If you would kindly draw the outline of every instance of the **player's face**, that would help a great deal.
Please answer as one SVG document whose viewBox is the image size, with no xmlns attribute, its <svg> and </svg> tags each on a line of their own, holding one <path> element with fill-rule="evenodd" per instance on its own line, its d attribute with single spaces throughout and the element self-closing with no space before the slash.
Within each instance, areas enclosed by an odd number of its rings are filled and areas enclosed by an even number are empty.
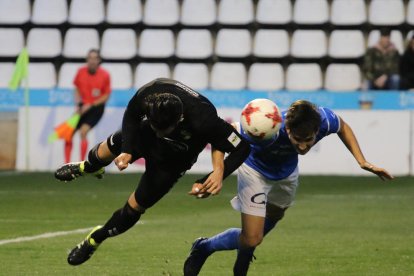
<svg viewBox="0 0 414 276">
<path fill-rule="evenodd" d="M 287 130 L 288 136 L 290 140 L 290 141 L 296 150 L 298 154 L 304 155 L 305 154 L 309 151 L 314 144 L 315 142 L 317 133 L 303 134 L 298 134 L 291 132 L 288 128 Z"/>
</svg>

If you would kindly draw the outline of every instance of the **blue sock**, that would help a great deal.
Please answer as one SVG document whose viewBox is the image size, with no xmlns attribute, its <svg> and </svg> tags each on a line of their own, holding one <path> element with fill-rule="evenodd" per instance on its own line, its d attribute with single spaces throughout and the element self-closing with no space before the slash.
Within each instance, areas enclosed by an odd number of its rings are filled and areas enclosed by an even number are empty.
<svg viewBox="0 0 414 276">
<path fill-rule="evenodd" d="M 238 249 L 239 241 L 239 236 L 241 232 L 241 228 L 230 228 L 225 231 L 203 241 L 199 244 L 202 246 L 206 249 L 207 252 L 212 253 L 216 251 L 229 250 Z"/>
</svg>

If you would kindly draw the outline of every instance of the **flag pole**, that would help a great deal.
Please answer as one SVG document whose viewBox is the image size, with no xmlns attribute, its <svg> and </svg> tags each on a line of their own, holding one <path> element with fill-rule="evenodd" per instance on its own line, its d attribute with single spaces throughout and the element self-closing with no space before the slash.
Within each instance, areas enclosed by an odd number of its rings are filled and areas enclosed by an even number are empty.
<svg viewBox="0 0 414 276">
<path fill-rule="evenodd" d="M 30 159 L 29 161 L 30 155 L 30 134 L 29 136 L 30 128 L 30 121 L 29 123 L 30 118 L 29 114 L 30 112 L 30 108 L 29 110 L 30 104 L 30 96 L 29 89 L 28 74 L 27 72 L 27 76 L 24 81 L 25 82 L 24 89 L 25 112 L 25 167 L 26 171 L 30 171 Z"/>
</svg>

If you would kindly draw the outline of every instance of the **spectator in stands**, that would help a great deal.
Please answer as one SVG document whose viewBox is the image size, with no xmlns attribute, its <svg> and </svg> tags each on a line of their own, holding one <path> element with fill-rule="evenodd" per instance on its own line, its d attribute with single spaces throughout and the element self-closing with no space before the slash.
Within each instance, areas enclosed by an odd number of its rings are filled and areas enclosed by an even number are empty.
<svg viewBox="0 0 414 276">
<path fill-rule="evenodd" d="M 363 67 L 365 78 L 364 88 L 370 90 L 397 90 L 399 87 L 400 78 L 398 73 L 399 69 L 399 59 L 400 59 L 398 51 L 390 39 L 390 29 L 380 29 L 380 38 L 377 44 L 367 50 L 367 52 L 364 58 Z"/>
<path fill-rule="evenodd" d="M 400 70 L 401 83 L 400 88 L 403 90 L 414 90 L 414 34 L 413 34 L 410 39 L 407 46 L 405 51 L 402 57 L 401 57 L 399 70 Z"/>
<path fill-rule="evenodd" d="M 81 160 L 85 160 L 86 153 L 88 148 L 87 133 L 99 122 L 103 115 L 106 103 L 109 98 L 111 90 L 109 73 L 104 69 L 100 67 L 101 59 L 99 51 L 95 49 L 91 49 L 88 53 L 86 60 L 86 65 L 81 67 L 76 74 L 74 81 L 75 89 L 74 93 L 76 108 L 76 110 L 81 116 L 80 120 L 74 133 L 78 130 L 80 131 L 81 142 L 80 147 Z M 70 161 L 73 144 L 71 139 L 70 141 L 66 141 L 64 150 L 65 158 L 65 163 L 69 163 Z"/>
</svg>

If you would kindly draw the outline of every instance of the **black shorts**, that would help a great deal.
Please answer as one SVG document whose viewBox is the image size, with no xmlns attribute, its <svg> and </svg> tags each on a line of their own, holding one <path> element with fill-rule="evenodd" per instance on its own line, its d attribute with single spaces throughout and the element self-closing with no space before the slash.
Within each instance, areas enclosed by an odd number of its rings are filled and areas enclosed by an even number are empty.
<svg viewBox="0 0 414 276">
<path fill-rule="evenodd" d="M 146 209 L 151 207 L 163 197 L 175 184 L 182 175 L 184 175 L 185 171 L 179 168 L 167 168 L 159 166 L 151 157 L 150 152 L 145 151 L 145 147 L 141 147 L 137 144 L 132 155 L 132 162 L 133 162 L 140 158 L 145 158 L 145 171 L 142 176 L 135 191 L 135 198 L 138 204 Z M 109 149 L 113 155 L 118 156 L 122 150 L 122 131 L 118 131 L 107 137 L 107 142 Z M 147 143 L 146 147 L 148 147 Z"/>
<path fill-rule="evenodd" d="M 84 124 L 86 124 L 90 126 L 90 128 L 92 128 L 99 122 L 102 117 L 104 113 L 105 106 L 103 105 L 97 105 L 99 106 L 94 106 L 89 109 L 86 113 L 82 114 L 78 124 L 77 125 L 76 129 L 78 129 Z"/>
</svg>

